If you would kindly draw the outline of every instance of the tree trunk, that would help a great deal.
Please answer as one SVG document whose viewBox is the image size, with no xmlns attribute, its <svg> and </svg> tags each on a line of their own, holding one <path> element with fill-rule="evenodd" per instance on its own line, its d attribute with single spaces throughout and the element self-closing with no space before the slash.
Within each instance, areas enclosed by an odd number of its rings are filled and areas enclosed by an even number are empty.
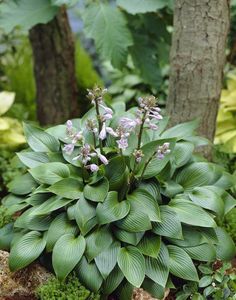
<svg viewBox="0 0 236 300">
<path fill-rule="evenodd" d="M 225 51 L 227 35 L 229 27 L 229 0 L 176 0 L 174 14 L 174 29 L 171 53 L 171 69 L 169 91 L 169 96 L 167 102 L 167 110 L 171 117 L 171 121 L 172 125 L 197 118 L 201 119 L 198 133 L 213 141 L 215 132 L 215 127 L 218 108 L 221 91 L 222 78 L 225 59 Z"/>
<path fill-rule="evenodd" d="M 37 116 L 41 125 L 56 124 L 64 122 L 69 118 L 78 116 L 78 96 L 76 79 L 75 74 L 74 42 L 66 11 L 65 8 L 62 7 L 57 15 L 53 20 L 46 24 L 39 24 L 33 27 L 30 31 L 30 39 L 33 50 L 34 60 L 34 68 L 37 90 Z"/>
</svg>

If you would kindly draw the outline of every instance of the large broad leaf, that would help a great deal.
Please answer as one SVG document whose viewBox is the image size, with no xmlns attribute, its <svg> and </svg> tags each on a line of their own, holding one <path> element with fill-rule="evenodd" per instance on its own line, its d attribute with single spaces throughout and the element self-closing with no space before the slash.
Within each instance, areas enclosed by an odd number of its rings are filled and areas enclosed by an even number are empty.
<svg viewBox="0 0 236 300">
<path fill-rule="evenodd" d="M 216 260 L 216 251 L 215 247 L 212 244 L 208 243 L 210 244 L 205 244 L 199 245 L 192 247 L 184 247 L 185 252 L 188 253 L 191 258 L 195 260 L 202 261 L 210 262 Z"/>
<path fill-rule="evenodd" d="M 17 153 L 17 155 L 21 161 L 24 165 L 30 168 L 33 168 L 38 166 L 44 163 L 50 162 L 49 161 L 47 154 L 42 152 L 43 153 L 35 152 L 25 152 L 27 151 L 23 152 Z"/>
<path fill-rule="evenodd" d="M 93 185 L 91 185 L 87 184 L 84 189 L 84 197 L 89 200 L 96 202 L 103 202 L 105 198 L 107 195 L 109 188 L 109 184 L 107 179 L 105 178 L 104 178 L 97 183 Z"/>
<path fill-rule="evenodd" d="M 160 236 L 158 236 L 150 232 L 146 232 L 142 239 L 141 240 L 138 244 L 137 247 L 144 255 L 149 256 L 155 258 L 157 258 L 158 254 L 160 250 L 161 243 L 161 239 Z"/>
<path fill-rule="evenodd" d="M 215 182 L 215 186 L 216 186 L 225 190 L 228 190 L 234 186 L 235 182 L 235 175 L 232 175 L 226 172 L 223 172 L 221 177 L 216 181 L 218 182 Z"/>
<path fill-rule="evenodd" d="M 53 249 L 52 257 L 52 261 L 53 267 L 58 278 L 61 280 L 65 279 L 68 274 L 73 270 L 80 260 L 85 250 L 86 245 L 84 237 L 82 236 L 75 237 L 74 234 L 65 234 L 57 241 Z"/>
<path fill-rule="evenodd" d="M 75 218 L 80 230 L 83 235 L 87 234 L 97 223 L 96 214 L 96 210 L 94 206 L 87 200 L 82 197 L 77 203 L 75 207 L 74 205 L 74 214 Z"/>
<path fill-rule="evenodd" d="M 168 129 L 162 134 L 162 138 L 176 138 L 179 140 L 180 140 L 193 135 L 198 126 L 198 121 L 196 120 L 188 122 L 187 122 L 180 124 Z"/>
<path fill-rule="evenodd" d="M 169 270 L 169 255 L 166 246 L 162 242 L 159 254 L 157 258 L 146 257 L 146 262 L 145 260 L 146 266 L 146 275 L 155 282 L 159 284 L 164 287 L 166 286 L 167 278 L 168 280 Z"/>
<path fill-rule="evenodd" d="M 170 259 L 170 272 L 174 275 L 181 278 L 192 281 L 198 281 L 198 275 L 195 267 L 189 255 L 182 249 L 176 246 L 170 245 L 169 244 L 168 248 Z"/>
<path fill-rule="evenodd" d="M 82 194 L 83 184 L 79 181 L 75 179 L 71 178 L 66 178 L 57 182 L 48 188 L 49 191 L 59 196 L 71 199 L 79 199 Z"/>
<path fill-rule="evenodd" d="M 94 292 L 97 292 L 100 288 L 102 284 L 103 280 L 103 279 L 97 267 L 96 266 L 95 262 L 88 263 L 85 257 L 83 256 L 76 268 L 76 269 L 78 276 L 80 282 L 84 285 L 90 290 Z"/>
<path fill-rule="evenodd" d="M 228 192 L 224 192 L 222 195 L 222 199 L 224 200 L 224 210 L 225 208 L 224 214 L 226 215 L 230 210 L 236 206 L 236 199 L 229 194 Z"/>
<path fill-rule="evenodd" d="M 145 275 L 145 260 L 141 252 L 136 248 L 132 246 L 128 246 L 120 249 L 118 255 L 118 264 L 121 270 L 126 278 L 130 283 L 136 287 L 140 287 L 144 279 Z"/>
<path fill-rule="evenodd" d="M 25 202 L 31 205 L 32 206 L 38 206 L 40 205 L 47 200 L 52 196 L 51 193 L 35 193 L 37 194 L 33 194 L 29 197 L 25 199 Z"/>
<path fill-rule="evenodd" d="M 191 159 L 194 148 L 194 146 L 192 143 L 188 142 L 179 142 L 177 143 L 176 144 L 173 152 L 174 158 L 174 164 L 176 167 L 180 167 L 183 166 Z"/>
<path fill-rule="evenodd" d="M 157 234 L 163 236 L 182 239 L 182 230 L 181 223 L 178 217 L 177 213 L 167 206 L 160 206 L 161 216 L 161 222 L 157 223 L 153 223 L 153 227 L 152 231 Z"/>
<path fill-rule="evenodd" d="M 42 234 L 36 231 L 32 231 L 23 236 L 19 240 L 14 243 L 11 249 L 9 259 L 9 266 L 11 271 L 16 271 L 25 267 L 31 263 L 38 258 L 43 251 L 46 245 L 46 238 L 42 236 Z"/>
<path fill-rule="evenodd" d="M 24 30 L 28 30 L 38 23 L 42 23 L 44 24 L 51 20 L 56 14 L 58 10 L 57 6 L 52 6 L 50 0 L 30 0 L 32 1 L 24 0 L 17 1 L 11 0 L 1 3 L 0 26 L 8 33 L 13 30 L 16 26 L 20 26 Z"/>
<path fill-rule="evenodd" d="M 155 12 L 159 9 L 161 9 L 166 6 L 166 0 L 131 0 L 127 1 L 123 0 L 117 0 L 117 5 L 121 6 L 124 9 L 129 13 L 132 14 L 144 13 L 151 12 Z"/>
<path fill-rule="evenodd" d="M 29 170 L 30 174 L 34 177 L 34 179 L 40 182 L 41 183 L 51 185 L 65 178 L 69 177 L 70 173 L 68 166 L 62 163 L 58 162 L 49 162 L 51 163 L 46 163 L 37 167 L 33 168 Z"/>
<path fill-rule="evenodd" d="M 43 130 L 32 125 L 24 123 L 24 132 L 28 143 L 31 148 L 36 152 L 55 152 L 59 151 L 60 145 L 59 141 L 53 136 L 49 134 Z"/>
<path fill-rule="evenodd" d="M 236 250 L 235 245 L 232 239 L 229 235 L 223 228 L 217 227 L 215 229 L 218 239 L 218 244 L 216 248 L 217 259 L 224 260 L 230 260 L 235 256 Z"/>
<path fill-rule="evenodd" d="M 116 227 L 113 228 L 113 233 L 117 239 L 128 244 L 130 244 L 136 246 L 140 241 L 145 233 L 146 232 L 134 232 L 136 233 L 126 231 L 118 228 Z"/>
<path fill-rule="evenodd" d="M 193 189 L 193 190 L 189 195 L 190 199 L 196 204 L 202 207 L 210 210 L 215 212 L 217 214 L 222 217 L 224 213 L 224 203 L 220 196 L 214 191 L 207 187 L 197 187 Z"/>
<path fill-rule="evenodd" d="M 117 258 L 118 252 L 120 248 L 120 243 L 118 242 L 114 242 L 107 248 L 96 257 L 95 260 L 97 266 L 103 278 L 106 279 L 111 272 L 114 268 L 117 262 Z"/>
<path fill-rule="evenodd" d="M 2 204 L 7 208 L 7 212 L 11 215 L 15 214 L 14 213 L 19 211 L 25 208 L 30 205 L 25 201 L 25 199 L 24 198 L 16 196 L 12 194 L 8 194 L 7 196 L 2 199 Z"/>
<path fill-rule="evenodd" d="M 102 290 L 104 294 L 109 295 L 119 286 L 122 281 L 124 277 L 123 273 L 122 272 L 118 266 L 117 264 L 110 274 L 103 283 Z"/>
<path fill-rule="evenodd" d="M 108 227 L 106 226 L 105 226 L 97 228 L 94 232 L 86 236 L 86 250 L 85 254 L 89 262 L 93 260 L 96 257 L 102 252 L 108 248 L 112 243 L 113 242 L 111 232 L 110 232 Z"/>
<path fill-rule="evenodd" d="M 174 199 L 169 203 L 169 207 L 176 213 L 179 220 L 184 223 L 191 225 L 202 227 L 214 227 L 217 225 L 216 224 L 212 217 L 205 210 L 198 206 L 187 200 L 181 199 Z"/>
<path fill-rule="evenodd" d="M 160 187 L 158 182 L 156 181 L 151 181 L 149 182 L 144 182 L 139 185 L 139 188 L 146 191 L 150 194 L 151 194 L 154 199 L 159 203 L 161 203 L 162 199 L 161 198 Z"/>
<path fill-rule="evenodd" d="M 64 235 L 70 233 L 70 234 L 74 234 L 78 231 L 77 226 L 68 220 L 66 213 L 62 213 L 56 217 L 52 222 L 48 230 L 47 237 L 47 243 L 46 247 L 47 251 L 51 251 L 53 248 L 53 247 L 59 238 Z"/>
<path fill-rule="evenodd" d="M 104 202 L 103 203 L 99 203 L 96 210 L 96 214 L 98 221 L 99 224 L 104 225 L 102 224 L 107 224 L 121 219 L 125 217 L 129 212 L 130 208 L 130 204 L 127 200 L 119 202 L 118 200 L 118 196 L 117 192 L 109 192 Z"/>
<path fill-rule="evenodd" d="M 38 185 L 33 178 L 28 172 L 27 174 L 21 175 L 19 175 L 16 177 L 7 185 L 9 192 L 19 195 L 23 195 L 31 193 Z"/>
<path fill-rule="evenodd" d="M 87 35 L 87 37 L 94 39 L 96 47 L 99 52 L 104 59 L 111 61 L 112 65 L 119 68 L 123 66 L 126 62 L 128 53 L 127 48 L 133 44 L 131 34 L 126 24 L 126 21 L 122 13 L 115 7 L 108 4 L 94 2 L 85 11 L 83 17 L 85 25 L 85 32 Z"/>
<path fill-rule="evenodd" d="M 51 0 L 52 5 L 60 6 L 65 5 L 71 7 L 69 6 L 73 6 L 79 2 L 79 0 Z"/>
<path fill-rule="evenodd" d="M 6 224 L 4 227 L 0 228 L 0 249 L 8 251 L 10 248 L 11 242 L 13 238 L 14 234 L 13 233 L 13 223 L 8 223 L 10 224 Z"/>
<path fill-rule="evenodd" d="M 164 297 L 165 291 L 164 287 L 163 287 L 152 280 L 146 277 L 142 285 L 142 288 L 149 293 L 149 294 L 158 299 L 163 299 Z"/>
</svg>

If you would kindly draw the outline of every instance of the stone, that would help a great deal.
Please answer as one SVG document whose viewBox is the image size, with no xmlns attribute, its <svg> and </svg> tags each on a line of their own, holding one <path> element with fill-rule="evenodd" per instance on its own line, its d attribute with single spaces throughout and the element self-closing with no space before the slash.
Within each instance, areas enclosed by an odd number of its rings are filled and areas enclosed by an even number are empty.
<svg viewBox="0 0 236 300">
<path fill-rule="evenodd" d="M 141 288 L 135 288 L 133 291 L 133 293 L 132 300 L 162 300 L 166 299 L 166 298 L 168 295 L 170 291 L 169 289 L 166 290 L 164 298 L 162 299 L 153 298 L 150 294 Z"/>
</svg>

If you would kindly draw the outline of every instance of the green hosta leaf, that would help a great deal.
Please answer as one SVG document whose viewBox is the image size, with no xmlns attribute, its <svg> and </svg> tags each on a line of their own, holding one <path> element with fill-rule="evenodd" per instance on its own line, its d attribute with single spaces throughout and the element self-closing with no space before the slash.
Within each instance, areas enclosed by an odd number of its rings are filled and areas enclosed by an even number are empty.
<svg viewBox="0 0 236 300">
<path fill-rule="evenodd" d="M 190 199 L 196 204 L 202 207 L 210 210 L 215 212 L 216 213 L 220 216 L 223 216 L 224 212 L 224 204 L 220 196 L 215 192 L 207 187 L 195 187 L 189 195 Z"/>
<path fill-rule="evenodd" d="M 7 209 L 7 212 L 11 215 L 25 208 L 29 205 L 25 200 L 24 198 L 19 197 L 12 194 L 10 194 L 3 198 L 2 203 Z"/>
<path fill-rule="evenodd" d="M 102 252 L 105 250 L 111 245 L 113 241 L 111 233 L 106 225 L 98 228 L 93 232 L 90 234 L 86 236 L 86 245 L 87 245 L 85 254 L 89 262 L 93 260 L 96 257 Z"/>
<path fill-rule="evenodd" d="M 55 152 L 59 151 L 60 147 L 60 143 L 59 142 L 55 137 L 49 134 L 43 130 L 32 125 L 24 123 L 24 132 L 28 143 L 31 148 L 36 152 Z"/>
<path fill-rule="evenodd" d="M 34 194 L 29 197 L 25 199 L 25 203 L 26 202 L 32 206 L 38 206 L 40 205 L 47 200 L 52 196 L 50 193 L 36 193 L 38 194 Z"/>
<path fill-rule="evenodd" d="M 109 192 L 103 203 L 99 203 L 96 210 L 96 214 L 98 221 L 99 225 L 107 224 L 121 219 L 125 217 L 129 212 L 130 208 L 130 204 L 127 200 L 119 202 L 118 201 L 118 196 L 117 192 Z"/>
<path fill-rule="evenodd" d="M 235 256 L 236 250 L 235 245 L 232 239 L 229 235 L 223 228 L 217 227 L 215 230 L 219 241 L 217 247 L 216 245 L 216 249 L 217 259 L 223 260 L 228 261 L 226 260 L 230 260 Z"/>
<path fill-rule="evenodd" d="M 169 180 L 163 183 L 162 191 L 162 194 L 170 198 L 172 198 L 176 196 L 176 195 L 184 192 L 184 188 L 180 185 L 176 183 L 176 182 L 172 180 Z"/>
<path fill-rule="evenodd" d="M 160 250 L 161 243 L 161 239 L 160 236 L 158 236 L 149 232 L 146 232 L 146 233 L 138 244 L 137 247 L 144 255 L 149 256 L 155 258 L 157 258 L 158 254 Z"/>
<path fill-rule="evenodd" d="M 14 234 L 13 233 L 13 223 L 8 223 L 10 224 L 6 224 L 4 227 L 0 228 L 0 249 L 8 251 L 10 248 L 11 242 L 13 238 Z"/>
<path fill-rule="evenodd" d="M 46 240 L 42 235 L 42 234 L 36 231 L 31 231 L 26 234 L 14 243 L 11 249 L 9 259 L 9 266 L 11 271 L 16 271 L 25 267 L 31 263 L 38 258 L 43 251 L 46 245 Z"/>
<path fill-rule="evenodd" d="M 225 208 L 224 214 L 226 215 L 230 210 L 236 206 L 236 199 L 229 194 L 230 193 L 224 192 L 222 196 L 222 198 L 224 201 L 224 207 L 225 205 L 224 210 Z"/>
<path fill-rule="evenodd" d="M 228 190 L 234 186 L 235 182 L 235 176 L 230 174 L 226 172 L 222 172 L 224 173 L 222 175 L 214 185 L 225 190 Z"/>
<path fill-rule="evenodd" d="M 161 202 L 161 199 L 160 188 L 157 182 L 153 181 L 149 182 L 144 182 L 143 184 L 141 183 L 139 187 L 141 190 L 145 190 L 146 191 L 150 194 L 151 194 L 154 199 L 159 203 Z"/>
<path fill-rule="evenodd" d="M 66 234 L 60 237 L 60 238 L 56 243 L 53 249 L 52 257 L 52 261 L 53 267 L 57 276 L 60 280 L 64 280 L 71 271 L 73 270 L 80 260 L 85 250 L 86 245 L 84 237 L 81 236 L 75 237 L 74 234 Z"/>
<path fill-rule="evenodd" d="M 169 255 L 166 246 L 162 242 L 159 254 L 157 258 L 146 257 L 146 275 L 155 282 L 164 287 L 166 286 L 166 283 L 168 278 L 169 272 Z"/>
<path fill-rule="evenodd" d="M 209 262 L 217 260 L 216 259 L 216 252 L 215 247 L 211 244 L 204 244 L 196 246 L 193 247 L 189 247 L 183 248 L 189 255 L 192 259 L 196 260 Z"/>
<path fill-rule="evenodd" d="M 82 194 L 82 192 L 83 186 L 81 182 L 73 178 L 66 178 L 57 182 L 48 188 L 49 191 L 59 196 L 71 199 L 79 199 Z"/>
<path fill-rule="evenodd" d="M 212 284 L 213 279 L 212 276 L 208 276 L 210 275 L 206 276 L 205 276 L 200 279 L 199 283 L 199 287 L 206 287 Z"/>
<path fill-rule="evenodd" d="M 144 13 L 151 12 L 155 12 L 160 9 L 161 9 L 166 6 L 166 1 L 164 0 L 129 0 L 128 2 L 124 0 L 117 0 L 117 5 L 121 6 L 124 9 L 129 13 L 132 14 Z"/>
<path fill-rule="evenodd" d="M 161 220 L 159 206 L 157 201 L 151 194 L 146 191 L 141 189 L 137 189 L 131 194 L 127 197 L 131 205 L 134 206 L 137 210 L 139 209 L 146 213 L 151 221 L 156 222 L 160 222 Z"/>
<path fill-rule="evenodd" d="M 168 249 L 170 258 L 170 272 L 174 275 L 181 278 L 192 281 L 198 281 L 198 275 L 195 267 L 189 255 L 182 249 L 176 246 L 171 245 L 167 245 Z"/>
<path fill-rule="evenodd" d="M 136 287 L 140 287 L 144 279 L 145 275 L 145 261 L 143 256 L 140 251 L 136 248 L 132 246 L 128 246 L 120 249 L 118 255 L 118 264 L 121 270 L 126 278 L 130 283 Z"/>
<path fill-rule="evenodd" d="M 73 6 L 79 2 L 79 0 L 51 0 L 52 5 L 60 6 L 65 5 L 66 5 L 70 7 L 71 6 Z"/>
<path fill-rule="evenodd" d="M 62 198 L 59 196 L 52 196 L 42 204 L 40 206 L 36 207 L 35 206 L 34 215 L 36 216 L 47 215 L 51 212 L 63 207 L 64 207 L 74 199 L 68 199 Z"/>
<path fill-rule="evenodd" d="M 37 152 L 19 152 L 21 153 L 17 153 L 17 155 L 21 161 L 24 165 L 30 168 L 33 168 L 38 166 L 44 163 L 50 162 L 49 161 L 47 154 L 42 152 L 43 153 Z"/>
<path fill-rule="evenodd" d="M 83 256 L 78 265 L 76 268 L 76 269 L 78 276 L 80 282 L 84 285 L 90 290 L 94 292 L 97 292 L 100 288 L 102 284 L 103 280 L 103 279 L 97 267 L 96 266 L 95 262 L 88 263 L 85 257 Z"/>
<path fill-rule="evenodd" d="M 117 255 L 120 248 L 120 243 L 118 242 L 114 242 L 107 248 L 96 257 L 95 260 L 97 266 L 103 278 L 106 279 L 114 268 L 117 262 Z"/>
<path fill-rule="evenodd" d="M 50 225 L 51 219 L 51 217 L 47 215 L 48 216 L 39 216 L 35 215 L 36 209 L 38 208 L 32 207 L 24 212 L 21 216 L 17 218 L 14 224 L 14 226 L 31 230 L 38 230 L 43 231 L 48 229 Z"/>
<path fill-rule="evenodd" d="M 103 283 L 102 290 L 104 294 L 109 295 L 119 286 L 122 281 L 124 277 L 123 273 L 122 272 L 119 268 L 117 264 L 110 274 Z"/>
<path fill-rule="evenodd" d="M 176 182 L 184 187 L 184 189 L 189 190 L 190 190 L 195 187 L 198 187 L 212 184 L 217 178 L 219 176 L 214 167 L 212 164 L 204 162 L 197 162 L 191 164 L 177 173 L 176 178 Z"/>
<path fill-rule="evenodd" d="M 53 248 L 53 247 L 59 238 L 64 235 L 69 233 L 72 234 L 76 234 L 77 230 L 78 232 L 77 226 L 72 224 L 68 219 L 66 215 L 66 213 L 62 213 L 56 217 L 52 222 L 48 230 L 47 237 L 47 247 L 46 245 L 47 251 L 51 251 Z"/>
<path fill-rule="evenodd" d="M 0 27 L 4 28 L 5 32 L 8 33 L 13 30 L 16 26 L 20 26 L 24 30 L 28 30 L 38 23 L 42 23 L 44 24 L 50 21 L 56 14 L 58 10 L 57 6 L 52 6 L 50 0 L 33 0 L 29 1 L 27 0 L 23 0 L 17 1 L 9 0 L 1 4 Z"/>
<path fill-rule="evenodd" d="M 209 214 L 200 207 L 194 204 L 187 200 L 178 199 L 174 199 L 169 203 L 169 207 L 176 213 L 179 220 L 184 223 L 191 225 L 202 227 L 214 227 L 216 226 L 215 222 Z"/>
<path fill-rule="evenodd" d="M 142 285 L 142 288 L 149 293 L 149 294 L 158 299 L 162 299 L 164 298 L 165 290 L 164 288 L 155 282 L 148 278 L 145 278 L 145 279 Z"/>
<path fill-rule="evenodd" d="M 65 178 L 69 177 L 70 173 L 68 166 L 62 163 L 58 162 L 49 162 L 51 163 L 46 163 L 37 167 L 33 168 L 29 170 L 30 174 L 34 177 L 35 180 L 41 183 L 51 185 Z"/>
<path fill-rule="evenodd" d="M 113 229 L 113 234 L 115 235 L 117 239 L 121 241 L 135 246 L 139 243 L 145 232 L 141 232 L 133 233 L 120 229 L 116 227 L 116 228 Z"/>
<path fill-rule="evenodd" d="M 23 195 L 31 193 L 38 185 L 33 178 L 28 172 L 27 174 L 21 175 L 19 175 L 15 178 L 7 185 L 9 192 L 19 195 Z"/>
<path fill-rule="evenodd" d="M 127 48 L 133 44 L 132 37 L 130 32 L 126 24 L 126 21 L 123 14 L 115 7 L 108 4 L 100 3 L 92 3 L 85 11 L 83 18 L 85 27 L 85 32 L 89 38 L 95 39 L 95 44 L 98 51 L 105 60 L 109 60 L 114 67 L 120 68 L 124 66 L 126 62 L 128 53 Z"/>
<path fill-rule="evenodd" d="M 82 197 L 77 203 L 75 207 L 74 208 L 75 213 L 74 213 L 76 221 L 82 234 L 84 235 L 88 233 L 97 223 L 96 214 L 96 210 L 92 203 Z"/>
<path fill-rule="evenodd" d="M 116 291 L 119 300 L 124 300 L 131 299 L 133 294 L 134 286 L 127 281 L 123 281 L 119 287 L 118 286 L 118 291 Z"/>
<path fill-rule="evenodd" d="M 170 241 L 174 244 L 181 247 L 190 247 L 200 245 L 206 243 L 206 239 L 205 238 L 199 229 L 195 227 L 183 225 L 182 230 L 183 234 L 182 239 L 170 238 L 167 239 Z M 211 229 L 214 231 L 214 229 L 210 228 Z"/>
<path fill-rule="evenodd" d="M 84 197 L 89 200 L 96 202 L 103 202 L 105 198 L 107 195 L 109 188 L 109 184 L 106 178 L 104 178 L 97 183 L 93 185 L 86 185 L 84 189 Z"/>
<path fill-rule="evenodd" d="M 163 236 L 181 239 L 182 237 L 182 230 L 181 223 L 178 217 L 177 213 L 167 206 L 162 205 L 161 207 L 160 205 L 161 217 L 161 222 L 157 223 L 153 223 L 153 227 L 152 231 L 157 234 Z"/>
<path fill-rule="evenodd" d="M 198 126 L 198 121 L 196 120 L 188 122 L 187 122 L 180 124 L 168 129 L 162 134 L 162 138 L 176 138 L 179 140 L 183 139 L 190 136 L 194 135 L 194 133 Z"/>
<path fill-rule="evenodd" d="M 194 151 L 194 146 L 192 143 L 186 142 L 178 142 L 180 143 L 176 143 L 173 153 L 174 157 L 174 164 L 178 167 L 184 166 L 192 157 L 193 149 Z"/>
</svg>

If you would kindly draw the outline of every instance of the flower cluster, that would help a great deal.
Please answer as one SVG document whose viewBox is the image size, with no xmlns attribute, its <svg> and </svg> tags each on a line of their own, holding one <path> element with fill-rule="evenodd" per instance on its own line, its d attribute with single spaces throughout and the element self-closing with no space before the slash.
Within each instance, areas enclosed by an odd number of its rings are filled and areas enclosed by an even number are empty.
<svg viewBox="0 0 236 300">
<path fill-rule="evenodd" d="M 73 127 L 72 121 L 70 120 L 68 120 L 66 124 L 66 131 L 67 137 L 71 139 L 71 143 L 67 144 L 63 147 L 63 151 L 64 151 L 69 155 L 71 155 L 74 150 L 75 146 L 78 141 L 83 141 L 84 138 L 82 134 L 82 131 L 76 132 Z"/>
<path fill-rule="evenodd" d="M 170 143 L 166 143 L 168 142 L 165 143 L 162 145 L 158 147 L 156 154 L 157 154 L 157 158 L 159 159 L 163 159 L 165 156 L 166 155 L 170 153 L 172 151 L 168 148 L 170 147 Z"/>
</svg>

